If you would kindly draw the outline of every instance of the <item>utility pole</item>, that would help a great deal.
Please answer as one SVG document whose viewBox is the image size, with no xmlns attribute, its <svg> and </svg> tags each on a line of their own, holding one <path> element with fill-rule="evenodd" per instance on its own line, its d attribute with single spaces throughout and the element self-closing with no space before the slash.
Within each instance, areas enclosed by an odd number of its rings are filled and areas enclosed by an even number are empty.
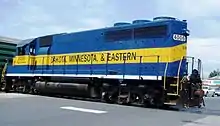
<svg viewBox="0 0 220 126">
<path fill-rule="evenodd" d="M 201 66 L 201 73 L 200 73 L 202 81 L 204 78 L 203 67 L 202 62 L 200 68 Z"/>
</svg>

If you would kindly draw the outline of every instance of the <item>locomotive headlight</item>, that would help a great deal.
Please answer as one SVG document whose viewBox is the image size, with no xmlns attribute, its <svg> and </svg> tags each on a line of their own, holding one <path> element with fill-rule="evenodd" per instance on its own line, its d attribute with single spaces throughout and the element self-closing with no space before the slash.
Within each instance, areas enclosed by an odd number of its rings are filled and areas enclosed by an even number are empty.
<svg viewBox="0 0 220 126">
<path fill-rule="evenodd" d="M 102 92 L 102 96 L 103 98 L 106 94 L 106 92 Z"/>
<path fill-rule="evenodd" d="M 123 83 L 119 85 L 122 86 L 124 87 L 128 85 L 124 83 Z"/>
<path fill-rule="evenodd" d="M 186 29 L 186 34 L 189 35 L 190 35 L 190 30 Z"/>
<path fill-rule="evenodd" d="M 182 33 L 187 36 L 191 35 L 190 34 L 190 30 L 186 29 L 183 29 Z"/>
</svg>

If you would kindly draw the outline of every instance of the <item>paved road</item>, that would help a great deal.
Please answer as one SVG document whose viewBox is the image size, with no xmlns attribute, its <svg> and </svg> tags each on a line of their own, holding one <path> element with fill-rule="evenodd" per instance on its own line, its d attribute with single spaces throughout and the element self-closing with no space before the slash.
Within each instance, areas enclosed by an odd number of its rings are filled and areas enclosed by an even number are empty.
<svg viewBox="0 0 220 126">
<path fill-rule="evenodd" d="M 6 94 L 0 93 L 0 126 L 104 126 L 143 126 L 202 126 L 206 126 L 210 124 L 220 125 L 220 105 L 220 98 L 207 98 L 206 101 L 207 107 L 197 112 L 193 111 L 189 112 L 181 112 L 162 110 L 151 109 L 125 106 L 116 105 L 101 103 L 67 99 L 46 97 L 40 96 L 23 95 L 13 94 Z"/>
</svg>

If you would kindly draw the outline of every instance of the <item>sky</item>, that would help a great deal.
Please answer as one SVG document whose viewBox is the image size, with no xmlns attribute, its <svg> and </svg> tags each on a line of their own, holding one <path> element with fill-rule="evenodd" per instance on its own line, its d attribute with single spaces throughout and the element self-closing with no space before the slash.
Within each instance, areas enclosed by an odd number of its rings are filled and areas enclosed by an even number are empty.
<svg viewBox="0 0 220 126">
<path fill-rule="evenodd" d="M 20 39 L 25 39 L 39 36 L 49 34 L 80 31 L 89 29 L 93 29 L 112 26 L 116 22 L 122 21 L 129 22 L 138 19 L 148 19 L 152 20 L 154 17 L 161 16 L 168 16 L 175 17 L 181 20 L 187 19 L 188 27 L 191 33 L 188 39 L 188 48 L 187 52 L 189 56 L 194 56 L 202 60 L 204 77 L 206 77 L 209 73 L 215 69 L 220 68 L 220 53 L 218 52 L 220 48 L 220 0 L 183 0 L 179 1 L 175 0 L 46 0 L 0 0 L 0 35 Z"/>
</svg>

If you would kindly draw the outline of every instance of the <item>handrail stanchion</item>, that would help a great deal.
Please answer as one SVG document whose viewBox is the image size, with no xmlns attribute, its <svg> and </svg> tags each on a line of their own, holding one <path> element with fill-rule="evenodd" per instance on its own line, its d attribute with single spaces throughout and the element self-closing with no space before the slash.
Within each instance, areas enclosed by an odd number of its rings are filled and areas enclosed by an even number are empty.
<svg viewBox="0 0 220 126">
<path fill-rule="evenodd" d="M 167 62 L 165 67 L 164 74 L 164 88 L 166 91 L 166 76 L 169 63 L 170 62 Z"/>
<path fill-rule="evenodd" d="M 42 73 L 43 75 L 43 70 L 44 66 L 43 68 L 44 64 L 44 57 L 43 55 L 42 62 Z"/>
<path fill-rule="evenodd" d="M 189 64 L 186 58 L 186 69 L 185 67 L 186 71 L 186 75 L 190 74 L 189 73 L 188 68 L 189 70 Z"/>
<path fill-rule="evenodd" d="M 76 75 L 78 75 L 78 65 L 79 57 L 77 55 L 76 63 L 77 61 L 76 66 Z"/>
<path fill-rule="evenodd" d="M 126 59 L 126 58 L 127 57 L 123 56 L 124 63 L 123 64 L 123 80 L 125 76 L 125 72 L 126 66 L 125 67 Z"/>
<path fill-rule="evenodd" d="M 192 57 L 192 71 L 193 73 L 194 65 L 194 57 Z"/>
<path fill-rule="evenodd" d="M 106 63 L 106 77 L 108 74 L 108 60 L 109 56 L 108 58 L 108 52 L 107 54 L 106 58 L 107 56 Z"/>
<path fill-rule="evenodd" d="M 177 75 L 178 73 L 177 78 L 177 96 L 179 93 L 179 85 L 180 75 L 180 71 L 182 64 L 182 62 L 184 58 L 184 56 L 183 56 L 180 61 L 178 71 Z"/>
<path fill-rule="evenodd" d="M 52 61 L 53 65 L 52 63 L 52 74 L 54 74 L 54 61 Z"/>
<path fill-rule="evenodd" d="M 90 75 L 94 74 L 93 73 L 92 67 L 93 63 L 93 54 L 91 54 L 91 58 L 90 67 Z"/>
<path fill-rule="evenodd" d="M 64 59 L 64 61 L 63 74 L 65 74 L 66 66 L 66 57 L 65 55 L 63 61 Z"/>
<path fill-rule="evenodd" d="M 139 79 L 141 79 L 142 66 L 142 58 L 144 57 L 140 56 L 139 69 Z"/>
<path fill-rule="evenodd" d="M 28 66 L 27 64 L 29 71 L 31 69 L 30 64 L 30 55 L 28 55 Z"/>
<path fill-rule="evenodd" d="M 201 61 L 202 60 L 198 59 L 198 69 L 200 76 L 201 74 Z"/>
<path fill-rule="evenodd" d="M 49 65 L 50 67 L 49 63 L 49 60 L 50 56 L 48 54 L 47 56 L 47 66 L 46 64 L 47 68 L 45 69 L 49 70 Z"/>
<path fill-rule="evenodd" d="M 33 69 L 32 73 L 34 74 L 37 69 L 37 61 L 35 57 L 34 56 L 33 65 Z"/>
<path fill-rule="evenodd" d="M 160 56 L 158 54 L 157 56 L 157 66 L 158 64 L 157 73 L 157 79 L 158 81 L 158 76 L 159 72 L 158 70 L 160 67 L 160 63 L 159 65 L 160 58 L 159 60 Z"/>
</svg>

